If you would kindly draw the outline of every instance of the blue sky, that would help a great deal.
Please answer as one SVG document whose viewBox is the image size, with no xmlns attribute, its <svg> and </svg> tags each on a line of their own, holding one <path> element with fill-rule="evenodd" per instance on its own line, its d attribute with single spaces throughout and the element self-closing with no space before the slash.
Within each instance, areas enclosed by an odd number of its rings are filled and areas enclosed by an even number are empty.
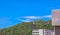
<svg viewBox="0 0 60 35">
<path fill-rule="evenodd" d="M 29 22 L 31 18 L 32 19 L 38 19 L 42 18 L 46 20 L 50 19 L 52 14 L 52 9 L 60 9 L 60 0 L 0 0 L 0 28 L 5 28 L 16 25 L 17 24 L 23 21 Z"/>
</svg>

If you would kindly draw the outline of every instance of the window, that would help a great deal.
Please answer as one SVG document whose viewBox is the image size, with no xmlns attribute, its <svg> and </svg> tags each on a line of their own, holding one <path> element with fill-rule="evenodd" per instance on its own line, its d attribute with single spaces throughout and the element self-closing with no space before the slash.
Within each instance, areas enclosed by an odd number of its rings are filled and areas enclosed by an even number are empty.
<svg viewBox="0 0 60 35">
<path fill-rule="evenodd" d="M 33 32 L 33 35 L 39 35 L 39 32 Z"/>
</svg>

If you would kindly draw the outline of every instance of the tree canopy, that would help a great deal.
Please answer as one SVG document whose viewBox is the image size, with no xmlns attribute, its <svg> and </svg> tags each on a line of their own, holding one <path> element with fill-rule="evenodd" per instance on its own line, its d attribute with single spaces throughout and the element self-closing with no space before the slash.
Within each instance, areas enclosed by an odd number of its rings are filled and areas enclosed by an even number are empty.
<svg viewBox="0 0 60 35">
<path fill-rule="evenodd" d="M 33 24 L 32 23 L 34 22 L 23 22 L 21 23 L 20 23 L 12 27 L 6 28 L 1 30 L 0 33 L 2 30 L 2 35 L 32 35 L 32 28 Z M 35 23 L 37 28 L 44 29 L 48 29 L 53 30 L 53 26 L 51 24 L 51 20 L 46 21 L 42 20 L 36 20 L 34 21 Z"/>
</svg>

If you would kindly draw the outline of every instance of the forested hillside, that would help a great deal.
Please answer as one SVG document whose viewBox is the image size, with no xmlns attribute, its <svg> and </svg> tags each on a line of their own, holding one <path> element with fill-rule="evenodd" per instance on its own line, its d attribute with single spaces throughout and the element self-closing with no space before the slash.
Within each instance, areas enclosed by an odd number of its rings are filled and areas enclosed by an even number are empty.
<svg viewBox="0 0 60 35">
<path fill-rule="evenodd" d="M 22 23 L 15 25 L 15 26 L 3 29 L 0 31 L 2 34 L 3 35 L 32 35 L 32 28 L 33 24 L 32 23 L 34 22 L 22 22 Z M 51 20 L 46 21 L 42 20 L 36 20 L 34 21 L 35 23 L 37 28 L 46 29 L 48 29 L 53 30 L 53 26 L 51 24 Z"/>
</svg>

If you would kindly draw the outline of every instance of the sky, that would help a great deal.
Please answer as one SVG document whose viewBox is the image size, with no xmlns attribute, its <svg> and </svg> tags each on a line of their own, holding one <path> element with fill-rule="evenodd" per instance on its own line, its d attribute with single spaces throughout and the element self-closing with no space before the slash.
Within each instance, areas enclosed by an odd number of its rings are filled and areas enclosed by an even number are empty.
<svg viewBox="0 0 60 35">
<path fill-rule="evenodd" d="M 51 19 L 52 15 L 52 10 L 55 9 L 60 9 L 60 0 L 0 0 L 0 28 L 7 28 L 15 25 L 21 22 L 27 22 L 37 19 L 42 19 L 47 20 Z"/>
</svg>

